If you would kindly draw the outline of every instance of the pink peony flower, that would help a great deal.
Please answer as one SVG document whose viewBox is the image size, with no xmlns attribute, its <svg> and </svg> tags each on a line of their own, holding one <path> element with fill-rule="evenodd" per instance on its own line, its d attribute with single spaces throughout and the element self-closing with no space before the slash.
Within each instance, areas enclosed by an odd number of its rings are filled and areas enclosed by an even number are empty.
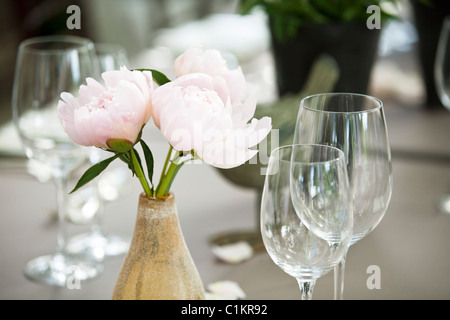
<svg viewBox="0 0 450 320">
<path fill-rule="evenodd" d="M 91 78 L 86 79 L 87 84 L 80 86 L 78 98 L 67 92 L 61 93 L 61 99 L 58 104 L 58 115 L 65 130 L 73 141 L 84 146 L 93 146 L 106 149 L 111 149 L 111 141 L 125 141 L 130 147 L 136 142 L 143 127 L 149 120 L 151 116 L 150 109 L 151 96 L 153 92 L 153 82 L 151 72 L 131 71 L 123 67 L 119 70 L 109 71 L 102 74 L 105 84 L 103 85 Z"/>
<path fill-rule="evenodd" d="M 217 75 L 211 75 L 204 73 L 189 73 L 179 76 L 174 80 L 154 90 L 152 101 L 152 115 L 156 125 L 175 150 L 180 151 L 189 151 L 194 150 L 203 161 L 213 166 L 221 168 L 232 168 L 242 164 L 255 155 L 258 151 L 249 149 L 258 144 L 271 131 L 271 119 L 267 116 L 260 120 L 252 119 L 256 106 L 256 99 L 235 98 L 240 96 L 243 91 L 241 87 L 233 86 L 227 80 L 236 77 L 240 78 L 241 73 L 226 73 L 227 79 Z M 215 69 L 211 64 L 211 70 Z"/>
<path fill-rule="evenodd" d="M 230 91 L 229 93 L 232 104 L 236 104 L 245 100 L 246 96 L 246 81 L 244 75 L 240 66 L 234 69 L 229 69 L 226 61 L 218 50 L 210 49 L 204 50 L 200 48 L 189 48 L 174 61 L 174 72 L 177 77 L 192 73 L 204 73 L 214 77 L 219 77 L 225 81 Z"/>
<path fill-rule="evenodd" d="M 80 87 L 78 98 L 67 92 L 62 93 L 58 106 L 58 113 L 65 130 L 74 142 L 86 146 L 93 146 L 113 151 L 115 155 L 94 165 L 83 174 L 72 192 L 77 190 L 100 174 L 111 162 L 120 157 L 139 179 L 145 193 L 149 197 L 164 198 L 169 194 L 172 183 L 178 171 L 184 163 L 190 160 L 177 153 L 173 156 L 172 151 L 191 153 L 210 165 L 221 168 L 231 168 L 241 165 L 257 154 L 257 150 L 251 149 L 267 136 L 271 129 L 271 120 L 268 116 L 258 120 L 253 118 L 256 106 L 256 99 L 247 97 L 246 84 L 241 68 L 230 69 L 218 51 L 214 50 L 188 49 L 175 62 L 176 79 L 171 81 L 163 74 L 156 70 L 146 69 L 131 71 L 123 67 L 119 70 L 102 73 L 104 85 L 91 78 L 86 79 L 87 84 Z M 150 147 L 139 137 L 143 127 L 147 122 L 153 116 L 154 122 L 171 146 L 165 161 L 159 183 L 153 183 L 154 160 Z M 140 141 L 147 168 L 145 173 L 134 146 Z M 153 80 L 161 86 L 153 91 Z"/>
</svg>

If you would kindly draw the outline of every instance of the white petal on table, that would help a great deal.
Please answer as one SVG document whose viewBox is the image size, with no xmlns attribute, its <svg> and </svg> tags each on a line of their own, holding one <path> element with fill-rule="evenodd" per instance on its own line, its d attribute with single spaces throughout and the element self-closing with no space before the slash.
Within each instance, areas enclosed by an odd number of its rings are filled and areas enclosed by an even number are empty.
<svg viewBox="0 0 450 320">
<path fill-rule="evenodd" d="M 220 259 L 225 262 L 234 264 L 239 263 L 248 259 L 253 256 L 253 249 L 249 243 L 244 241 L 240 241 L 235 243 L 218 246 L 214 246 L 212 249 L 213 254 L 215 255 Z"/>
</svg>

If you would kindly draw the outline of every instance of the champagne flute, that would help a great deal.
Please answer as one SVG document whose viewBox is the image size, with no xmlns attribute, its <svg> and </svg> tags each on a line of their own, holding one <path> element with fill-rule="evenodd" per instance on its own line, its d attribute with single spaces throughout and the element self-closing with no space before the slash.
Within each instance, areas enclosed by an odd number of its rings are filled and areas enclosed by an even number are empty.
<svg viewBox="0 0 450 320">
<path fill-rule="evenodd" d="M 37 161 L 49 168 L 56 186 L 56 192 L 58 215 L 57 248 L 54 254 L 38 257 L 27 263 L 24 272 L 29 279 L 52 286 L 63 286 L 76 283 L 95 277 L 101 273 L 103 265 L 70 255 L 66 250 L 67 226 L 66 221 L 67 197 L 68 193 L 67 184 L 69 176 L 87 160 L 87 149 L 73 143 L 64 131 L 57 115 L 57 105 L 61 91 L 73 92 L 77 90 L 87 76 L 95 76 L 96 70 L 94 62 L 94 48 L 92 42 L 84 38 L 68 36 L 46 36 L 23 40 L 19 46 L 16 65 L 12 102 L 14 122 L 24 147 L 27 157 Z"/>
<path fill-rule="evenodd" d="M 350 246 L 363 238 L 373 230 L 381 221 L 386 211 L 391 198 L 392 186 L 392 172 L 391 155 L 386 124 L 382 102 L 378 99 L 366 95 L 349 93 L 325 93 L 306 97 L 301 101 L 295 130 L 294 143 L 331 145 L 344 151 L 352 196 L 353 210 L 353 230 Z M 346 255 L 335 268 L 335 300 L 343 300 L 345 262 Z"/>
<path fill-rule="evenodd" d="M 442 26 L 437 49 L 434 72 L 437 92 L 440 99 L 444 107 L 450 111 L 450 16 L 447 16 L 444 20 Z M 438 209 L 443 213 L 450 214 L 450 194 L 445 194 L 438 200 Z"/>
<path fill-rule="evenodd" d="M 343 152 L 336 148 L 319 145 L 287 145 L 273 150 L 269 159 L 262 196 L 261 209 L 261 230 L 263 241 L 269 255 L 275 263 L 285 272 L 296 279 L 299 285 L 302 300 L 310 300 L 317 280 L 339 263 L 346 253 L 351 236 L 352 228 L 352 208 L 350 200 L 350 192 L 345 160 Z M 306 215 L 313 216 L 315 222 L 324 221 L 323 228 L 316 224 L 314 226 L 317 233 L 302 219 Z"/>
<path fill-rule="evenodd" d="M 85 188 L 84 193 L 80 192 L 77 199 L 78 205 L 70 211 L 70 217 L 72 221 L 77 221 L 81 223 L 91 223 L 91 228 L 90 232 L 77 235 L 69 239 L 67 249 L 72 253 L 85 256 L 89 258 L 101 261 L 108 257 L 118 256 L 126 253 L 129 248 L 130 240 L 107 232 L 104 219 L 106 202 L 116 200 L 123 190 L 124 186 L 128 181 L 128 172 L 121 167 L 116 168 L 108 168 L 95 184 L 89 188 Z M 107 71 L 118 70 L 123 66 L 128 66 L 128 59 L 126 49 L 118 44 L 110 43 L 94 43 L 95 54 L 100 74 Z M 90 152 L 89 161 L 91 165 L 105 159 L 111 155 L 109 153 L 100 149 L 93 147 Z M 84 210 L 84 208 L 92 208 L 92 210 Z M 103 79 L 96 79 L 101 82 Z"/>
</svg>

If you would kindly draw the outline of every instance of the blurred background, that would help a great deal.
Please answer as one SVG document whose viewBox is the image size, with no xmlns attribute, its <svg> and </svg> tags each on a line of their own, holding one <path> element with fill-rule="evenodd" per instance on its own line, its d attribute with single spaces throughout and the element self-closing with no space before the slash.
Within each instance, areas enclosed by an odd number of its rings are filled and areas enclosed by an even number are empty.
<svg viewBox="0 0 450 320">
<path fill-rule="evenodd" d="M 199 44 L 208 47 L 214 47 L 232 54 L 240 59 L 239 63 L 248 65 L 258 59 L 272 59 L 270 32 L 267 15 L 261 10 L 256 9 L 251 11 L 251 15 L 240 16 L 239 0 L 130 0 L 126 1 L 118 0 L 3 0 L 0 15 L 0 43 L 2 49 L 0 53 L 0 77 L 1 81 L 0 96 L 1 123 L 8 121 L 11 116 L 11 90 L 17 49 L 21 40 L 34 36 L 50 34 L 68 34 L 85 36 L 96 42 L 110 42 L 119 44 L 125 47 L 133 66 L 142 67 L 169 67 L 172 59 L 186 47 Z M 425 103 L 427 98 L 427 86 L 419 52 L 420 39 L 414 12 L 414 7 L 420 2 L 415 0 L 402 0 L 391 10 L 398 16 L 397 20 L 383 22 L 375 58 L 376 62 L 371 73 L 369 89 L 370 93 L 416 106 L 423 103 L 429 109 L 442 107 L 432 89 L 428 94 L 429 103 Z M 434 1 L 445 8 L 435 8 L 434 12 L 422 23 L 428 26 L 428 35 L 421 37 L 429 42 L 426 46 L 434 53 L 442 16 L 448 11 L 448 1 Z M 69 30 L 65 24 L 70 14 L 65 12 L 69 5 L 78 5 L 81 11 L 81 29 Z M 271 78 L 273 70 L 267 67 L 263 78 L 256 77 L 267 81 L 266 86 L 275 85 Z M 261 103 L 274 98 L 274 92 L 267 87 L 260 98 Z M 249 81 L 254 80 L 250 72 L 246 75 Z M 420 8 L 421 13 L 429 8 Z"/>
<path fill-rule="evenodd" d="M 186 48 L 197 45 L 221 50 L 231 65 L 241 65 L 250 87 L 257 95 L 259 104 L 277 108 L 282 104 L 288 106 L 283 113 L 277 112 L 276 127 L 291 130 L 299 105 L 299 96 L 320 91 L 351 91 L 370 94 L 381 99 L 384 103 L 393 157 L 394 175 L 394 188 L 392 201 L 385 219 L 369 239 L 355 248 L 351 258 L 358 259 L 359 264 L 350 261 L 348 274 L 349 298 L 361 299 L 368 298 L 450 298 L 448 270 L 450 255 L 448 250 L 449 216 L 437 212 L 437 199 L 450 191 L 450 112 L 444 108 L 437 95 L 433 75 L 434 59 L 443 18 L 450 13 L 450 0 L 430 0 L 431 6 L 424 5 L 421 0 L 389 1 L 386 11 L 396 18 L 381 20 L 381 29 L 369 30 L 365 22 L 359 23 L 362 35 L 343 29 L 341 38 L 334 40 L 328 36 L 338 32 L 337 24 L 339 17 L 331 24 L 331 29 L 313 30 L 308 36 L 305 31 L 299 36 L 308 39 L 295 50 L 288 45 L 295 45 L 292 39 L 286 43 L 276 38 L 274 28 L 275 18 L 259 7 L 249 9 L 246 15 L 241 14 L 241 3 L 256 3 L 265 1 L 212 0 L 2 0 L 0 14 L 0 146 L 7 148 L 9 136 L 4 128 L 11 122 L 11 95 L 17 50 L 21 40 L 41 35 L 66 34 L 87 37 L 98 43 L 103 42 L 121 44 L 128 52 L 130 68 L 152 68 L 161 70 L 171 77 L 173 60 Z M 297 298 L 297 287 L 287 276 L 280 281 L 277 277 L 257 276 L 256 269 L 280 271 L 270 261 L 264 266 L 260 255 L 253 264 L 242 265 L 239 272 L 231 266 L 218 265 L 207 247 L 206 237 L 230 225 L 237 227 L 242 225 L 239 219 L 244 219 L 247 225 L 253 225 L 258 210 L 253 191 L 246 192 L 235 185 L 261 190 L 261 176 L 250 177 L 239 172 L 222 173 L 232 184 L 225 184 L 226 179 L 215 180 L 214 188 L 209 187 L 211 178 L 199 184 L 199 197 L 210 192 L 221 196 L 209 199 L 226 203 L 200 208 L 190 194 L 184 195 L 185 205 L 199 217 L 190 222 L 186 219 L 187 241 L 192 241 L 193 255 L 206 282 L 226 278 L 239 281 L 252 298 Z M 366 273 L 357 268 L 374 263 L 385 266 L 386 273 L 382 291 L 368 291 L 365 285 Z M 10 270 L 16 271 L 33 253 L 14 261 L 14 266 L 4 270 L 4 282 L 10 282 L 9 290 L 18 287 L 16 296 L 21 297 L 17 283 L 22 284 L 22 273 L 12 280 Z M 65 23 L 71 14 L 65 11 L 71 5 L 77 5 L 81 11 L 81 28 L 70 30 Z M 318 287 L 318 298 L 329 298 L 332 286 L 331 275 L 322 289 Z M 5 211 L 14 211 L 13 187 L 4 187 L 5 200 L 10 201 L 11 208 Z M 195 167 L 192 176 L 186 175 L 186 184 L 199 178 Z M 220 213 L 217 208 L 224 210 L 222 223 L 211 215 Z M 337 16 L 341 13 L 351 14 L 352 8 L 338 10 Z M 359 44 L 359 38 L 372 40 L 372 44 Z M 4 241 L 4 251 L 10 253 L 9 241 Z M 5 181 L 13 185 L 16 177 L 11 175 Z M 304 70 L 291 72 L 295 63 Z M 284 96 L 293 95 L 294 99 L 279 101 Z M 283 52 L 295 52 L 294 57 L 284 56 Z M 361 67 L 355 63 L 362 60 L 369 64 Z M 330 49 L 319 43 L 321 39 L 329 44 Z M 102 287 L 93 293 L 105 294 Z M 317 41 L 320 51 L 312 50 Z M 6 297 L 15 296 L 4 289 Z M 273 112 L 263 108 L 260 114 Z M 16 190 L 23 190 L 18 181 Z M 356 73 L 344 74 L 354 68 Z M 369 15 L 363 11 L 364 21 Z M 327 52 L 325 57 L 316 52 Z M 364 73 L 367 79 L 358 78 Z M 34 292 L 39 297 L 40 289 Z M 136 203 L 133 196 L 130 203 Z"/>
<path fill-rule="evenodd" d="M 180 26 L 189 22 L 201 20 L 213 13 L 234 13 L 236 9 L 236 1 L 222 0 L 218 1 L 204 0 L 167 1 L 159 0 L 96 0 L 92 1 L 74 0 L 4 0 L 2 4 L 2 9 L 0 13 L 0 43 L 2 48 L 0 54 L 0 77 L 2 85 L 0 89 L 0 97 L 1 123 L 9 121 L 11 117 L 11 95 L 16 55 L 19 43 L 26 38 L 42 35 L 55 34 L 63 34 L 78 35 L 90 38 L 97 42 L 110 42 L 123 45 L 126 49 L 131 61 L 145 50 L 151 48 L 153 42 L 161 30 Z M 77 5 L 81 10 L 81 29 L 68 30 L 66 22 L 70 15 L 66 11 L 69 5 Z"/>
</svg>

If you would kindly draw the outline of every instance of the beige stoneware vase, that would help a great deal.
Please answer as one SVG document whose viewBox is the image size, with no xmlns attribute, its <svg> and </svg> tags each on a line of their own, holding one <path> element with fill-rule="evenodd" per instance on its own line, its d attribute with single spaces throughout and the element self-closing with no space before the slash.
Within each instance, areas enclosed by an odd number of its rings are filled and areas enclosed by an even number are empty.
<svg viewBox="0 0 450 320">
<path fill-rule="evenodd" d="M 198 272 L 187 247 L 180 227 L 175 198 L 172 193 L 165 199 L 150 198 L 140 194 L 135 228 L 129 251 L 126 257 L 118 277 L 113 294 L 113 300 L 193 300 L 204 299 L 204 287 Z"/>
</svg>

